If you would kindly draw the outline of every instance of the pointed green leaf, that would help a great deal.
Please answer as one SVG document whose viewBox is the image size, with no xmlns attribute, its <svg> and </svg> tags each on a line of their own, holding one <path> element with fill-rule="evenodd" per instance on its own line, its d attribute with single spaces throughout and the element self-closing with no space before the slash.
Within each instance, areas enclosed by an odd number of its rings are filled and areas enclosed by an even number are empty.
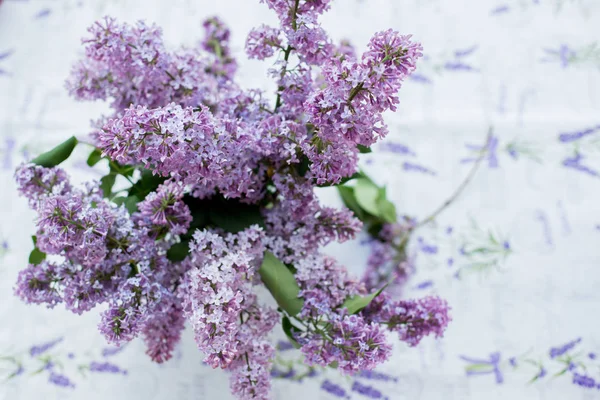
<svg viewBox="0 0 600 400">
<path fill-rule="evenodd" d="M 287 316 L 283 316 L 282 321 L 282 327 L 284 332 L 293 346 L 296 348 L 300 348 L 301 346 L 296 340 L 293 335 L 294 332 L 299 332 L 300 330 L 292 324 L 290 320 Z"/>
<path fill-rule="evenodd" d="M 379 194 L 379 189 L 373 182 L 366 178 L 358 178 L 354 187 L 354 194 L 357 201 L 360 207 L 372 215 L 379 216 L 379 210 L 378 206 L 377 201 Z"/>
<path fill-rule="evenodd" d="M 94 149 L 90 154 L 87 160 L 87 165 L 91 167 L 95 166 L 103 157 L 102 156 L 102 152 L 98 149 Z"/>
<path fill-rule="evenodd" d="M 43 252 L 37 248 L 37 238 L 35 235 L 31 237 L 34 245 L 34 249 L 31 252 L 29 258 L 29 264 L 37 265 L 41 263 L 42 261 L 46 259 L 46 253 Z"/>
<path fill-rule="evenodd" d="M 387 285 L 378 290 L 378 291 L 366 296 L 353 296 L 349 298 L 343 303 L 341 307 L 346 308 L 349 314 L 355 314 L 359 312 L 370 304 L 370 302 L 374 299 L 385 289 Z"/>
<path fill-rule="evenodd" d="M 338 186 L 337 188 L 341 198 L 345 206 L 349 209 L 354 212 L 357 217 L 362 220 L 364 216 L 364 212 L 358 203 L 354 194 L 354 188 L 345 186 Z"/>
<path fill-rule="evenodd" d="M 108 198 L 111 196 L 113 187 L 116 179 L 116 175 L 112 173 L 101 178 L 100 183 L 100 189 L 101 189 L 103 193 L 103 197 Z"/>
<path fill-rule="evenodd" d="M 298 297 L 300 288 L 292 273 L 285 264 L 284 264 L 271 253 L 267 251 L 264 256 L 263 262 L 259 270 L 259 273 L 264 284 L 271 293 L 281 308 L 286 311 L 289 315 L 293 316 L 298 314 L 302 308 L 303 304 L 303 300 Z"/>
<path fill-rule="evenodd" d="M 53 167 L 58 165 L 64 161 L 69 157 L 79 141 L 73 136 L 72 137 L 50 150 L 40 155 L 32 160 L 32 163 L 48 168 Z"/>
<path fill-rule="evenodd" d="M 358 143 L 357 148 L 361 154 L 371 153 L 372 152 L 371 148 L 360 144 L 359 145 Z"/>
<path fill-rule="evenodd" d="M 235 233 L 239 232 L 255 224 L 260 226 L 264 226 L 264 221 L 258 206 L 241 203 L 234 201 L 229 201 L 224 204 L 220 204 L 215 207 L 210 209 L 208 215 L 211 221 L 217 226 L 225 230 L 226 232 Z M 232 203 L 228 205 L 227 203 Z"/>
<path fill-rule="evenodd" d="M 146 169 L 142 169 L 140 179 L 131 187 L 129 191 L 129 195 L 133 195 L 137 196 L 141 201 L 151 192 L 155 191 L 158 186 L 163 183 L 167 179 L 159 175 L 154 175 L 152 171 Z"/>
<path fill-rule="evenodd" d="M 395 205 L 388 200 L 386 196 L 386 188 L 381 188 L 378 195 L 377 202 L 378 212 L 378 216 L 382 218 L 385 222 L 392 223 L 397 222 L 397 217 Z"/>
<path fill-rule="evenodd" d="M 138 211 L 137 206 L 138 202 L 140 201 L 138 197 L 134 195 L 132 195 L 127 197 L 123 196 L 120 196 L 112 200 L 112 202 L 119 206 L 123 204 L 130 214 L 131 214 L 137 211 Z"/>
<path fill-rule="evenodd" d="M 182 241 L 171 246 L 167 252 L 167 258 L 172 261 L 180 261 L 184 260 L 189 253 L 189 241 Z"/>
</svg>

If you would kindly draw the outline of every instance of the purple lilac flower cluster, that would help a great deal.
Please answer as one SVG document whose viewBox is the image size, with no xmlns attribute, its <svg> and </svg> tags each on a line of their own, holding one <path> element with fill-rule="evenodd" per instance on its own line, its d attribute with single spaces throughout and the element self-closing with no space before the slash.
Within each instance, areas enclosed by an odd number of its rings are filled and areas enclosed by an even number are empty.
<svg viewBox="0 0 600 400">
<path fill-rule="evenodd" d="M 386 284 L 390 284 L 394 287 L 398 288 L 408 281 L 409 277 L 414 273 L 415 267 L 414 255 L 408 254 L 407 246 L 411 231 L 415 224 L 415 221 L 409 218 L 405 218 L 400 222 L 384 224 L 377 236 L 369 242 L 370 248 L 370 252 L 365 272 L 362 279 L 368 289 L 373 290 L 381 287 Z"/>
<path fill-rule="evenodd" d="M 89 28 L 90 37 L 83 41 L 87 56 L 74 67 L 66 87 L 79 100 L 111 100 L 112 112 L 95 123 L 91 138 L 95 148 L 87 162 L 92 165 L 106 158 L 111 173 L 81 189 L 72 186 L 65 171 L 57 166 L 68 156 L 78 141 L 72 140 L 20 167 L 15 174 L 19 190 L 38 214 L 34 249 L 28 267 L 19 274 L 15 293 L 27 302 L 52 306 L 59 304 L 78 314 L 104 303 L 99 329 L 108 341 L 119 346 L 139 336 L 146 342 L 148 356 L 160 363 L 170 359 L 187 320 L 193 328 L 196 342 L 210 366 L 231 372 L 231 390 L 240 399 L 268 399 L 274 350 L 268 335 L 280 321 L 291 342 L 299 347 L 309 365 L 334 366 L 347 373 L 371 370 L 391 355 L 386 331 L 398 332 L 400 339 L 413 346 L 429 333 L 440 337 L 449 320 L 447 303 L 438 298 L 396 301 L 386 294 L 374 295 L 382 280 L 356 280 L 334 259 L 319 252 L 325 244 L 353 239 L 363 226 L 352 211 L 321 206 L 313 188 L 336 185 L 356 174 L 359 148 L 370 146 L 388 133 L 381 113 L 397 108 L 400 85 L 415 68 L 422 46 L 391 30 L 375 34 L 361 57 L 347 41 L 335 46 L 319 23 L 319 16 L 330 7 L 330 0 L 263 0 L 279 16 L 279 27 L 262 26 L 250 32 L 245 46 L 250 58 L 279 57 L 269 72 L 278 85 L 274 104 L 270 104 L 261 91 L 244 89 L 235 82 L 237 64 L 231 52 L 229 29 L 216 17 L 204 22 L 205 37 L 192 49 L 169 50 L 164 45 L 160 28 L 140 22 L 133 26 L 106 17 Z M 387 256 L 396 224 L 382 230 L 381 260 L 369 261 L 372 269 L 385 262 L 404 266 Z M 271 292 L 279 307 L 258 298 L 261 286 Z M 116 178 L 132 185 L 113 193 Z M 99 364 L 93 368 L 106 371 L 113 367 Z"/>
</svg>

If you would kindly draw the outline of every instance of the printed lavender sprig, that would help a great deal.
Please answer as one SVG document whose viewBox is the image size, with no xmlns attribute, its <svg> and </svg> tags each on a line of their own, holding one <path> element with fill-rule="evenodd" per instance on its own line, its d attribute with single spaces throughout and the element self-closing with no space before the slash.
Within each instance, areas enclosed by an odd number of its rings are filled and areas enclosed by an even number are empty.
<svg viewBox="0 0 600 400">
<path fill-rule="evenodd" d="M 10 249 L 9 244 L 7 240 L 1 237 L 0 238 L 0 259 L 1 259 L 8 253 Z"/>
<path fill-rule="evenodd" d="M 475 220 L 472 219 L 468 230 L 463 236 L 460 246 L 459 253 L 465 260 L 459 264 L 459 269 L 455 272 L 455 277 L 460 278 L 466 273 L 475 272 L 489 272 L 493 269 L 499 269 L 513 252 L 511 245 L 508 239 L 490 229 L 486 230 L 482 229 Z"/>
<path fill-rule="evenodd" d="M 87 352 L 82 358 L 71 352 L 66 352 L 64 339 L 63 337 L 32 346 L 28 350 L 9 355 L 0 355 L 0 379 L 23 381 L 37 375 L 44 375 L 49 384 L 67 389 L 72 389 L 76 387 L 76 377 L 86 377 L 86 371 L 93 374 L 104 373 L 127 375 L 127 371 L 105 357 L 116 354 L 114 351 L 104 352 L 99 356 L 94 356 Z"/>
<path fill-rule="evenodd" d="M 6 50 L 2 52 L 0 52 L 0 62 L 8 58 L 13 54 L 14 50 L 10 49 L 12 50 Z M 2 68 L 0 68 L 0 76 L 5 75 L 9 75 L 9 72 L 6 70 Z"/>
<path fill-rule="evenodd" d="M 493 352 L 486 358 L 476 358 L 468 356 L 460 356 L 461 359 L 467 363 L 465 370 L 468 377 L 492 375 L 496 383 L 501 384 L 505 382 L 505 376 L 509 374 L 523 373 L 530 374 L 529 383 L 542 382 L 551 379 L 567 379 L 573 384 L 589 390 L 600 390 L 600 366 L 596 352 L 578 350 L 582 341 L 581 337 L 561 345 L 551 348 L 545 353 L 537 356 L 532 355 L 533 350 L 520 355 L 509 357 L 502 357 L 501 352 Z"/>
<path fill-rule="evenodd" d="M 567 154 L 561 163 L 564 167 L 596 178 L 600 177 L 600 173 L 597 164 L 592 162 L 596 157 L 598 150 L 600 150 L 600 125 L 595 125 L 578 130 L 566 132 L 561 132 L 558 137 L 559 141 L 567 150 Z"/>
<path fill-rule="evenodd" d="M 509 155 L 511 159 L 516 161 L 522 158 L 525 158 L 540 163 L 542 162 L 541 154 L 541 150 L 537 144 L 530 141 L 515 139 L 502 143 L 497 135 L 492 135 L 490 140 L 484 146 L 469 144 L 464 145 L 472 154 L 465 158 L 461 159 L 461 163 L 468 163 L 475 162 L 482 150 L 486 151 L 485 161 L 488 167 L 494 169 L 500 167 L 499 154 Z"/>
<path fill-rule="evenodd" d="M 544 57 L 542 58 L 542 62 L 547 63 L 558 63 L 562 68 L 590 66 L 600 69 L 600 45 L 596 42 L 589 43 L 591 44 L 576 48 L 570 47 L 569 45 L 563 44 L 555 48 L 544 48 Z"/>
<path fill-rule="evenodd" d="M 370 236 L 371 253 L 368 260 L 367 267 L 362 279 L 367 288 L 372 290 L 389 284 L 390 289 L 400 289 L 415 271 L 415 262 L 416 252 L 409 251 L 409 241 L 419 229 L 435 221 L 438 216 L 455 202 L 472 180 L 488 153 L 493 136 L 491 127 L 487 135 L 487 144 L 480 148 L 478 156 L 468 174 L 450 197 L 428 216 L 419 221 L 407 216 L 397 217 L 394 205 L 385 199 L 385 187 L 379 187 L 362 172 L 352 185 L 338 186 L 338 191 L 344 203 L 364 224 L 365 229 Z M 419 247 L 424 250 L 423 238 L 419 238 Z"/>
<path fill-rule="evenodd" d="M 430 84 L 434 83 L 434 77 L 444 76 L 450 73 L 457 73 L 465 72 L 474 73 L 479 72 L 479 68 L 475 66 L 472 59 L 479 49 L 479 45 L 473 45 L 463 48 L 458 48 L 451 52 L 443 52 L 433 56 L 429 55 L 425 56 L 423 60 L 423 65 L 418 72 L 414 73 L 410 76 L 411 81 L 424 84 Z"/>
<path fill-rule="evenodd" d="M 342 380 L 331 374 L 332 369 L 324 367 L 309 367 L 304 364 L 301 357 L 293 357 L 294 349 L 285 342 L 278 342 L 278 353 L 270 375 L 276 380 L 299 383 L 309 379 L 320 382 L 320 390 L 332 398 L 353 399 L 369 398 L 374 399 L 393 399 L 393 394 L 398 388 L 399 378 L 379 371 L 363 371 L 353 375 L 347 376 Z"/>
<path fill-rule="evenodd" d="M 500 3 L 491 9 L 490 14 L 492 16 L 499 16 L 512 13 L 515 11 L 525 12 L 523 11 L 534 11 L 545 5 L 552 5 L 556 13 L 561 12 L 565 5 L 578 3 L 582 3 L 582 0 L 556 0 L 552 1 L 530 0 L 522 1 L 517 5 L 513 4 L 513 2 L 509 3 Z"/>
</svg>

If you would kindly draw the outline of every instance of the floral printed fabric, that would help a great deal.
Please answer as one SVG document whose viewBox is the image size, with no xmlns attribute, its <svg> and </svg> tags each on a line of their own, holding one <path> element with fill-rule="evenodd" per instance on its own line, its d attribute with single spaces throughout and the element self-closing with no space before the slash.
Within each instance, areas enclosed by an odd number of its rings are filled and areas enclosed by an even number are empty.
<svg viewBox="0 0 600 400">
<path fill-rule="evenodd" d="M 273 389 L 275 398 L 306 398 L 309 393 L 319 398 L 460 399 L 577 399 L 599 394 L 590 388 L 600 377 L 596 353 L 600 351 L 599 324 L 594 318 L 600 305 L 600 246 L 600 27 L 600 4 L 595 0 L 458 0 L 450 1 L 339 0 L 323 23 L 336 40 L 345 38 L 363 47 L 371 33 L 389 27 L 412 34 L 425 48 L 415 74 L 405 83 L 398 114 L 386 117 L 391 134 L 373 153 L 362 156 L 363 168 L 387 189 L 400 213 L 422 219 L 442 203 L 462 181 L 484 146 L 487 152 L 477 174 L 458 201 L 437 219 L 437 225 L 418 232 L 408 248 L 417 270 L 405 286 L 404 295 L 439 294 L 453 307 L 453 322 L 440 343 L 425 339 L 422 349 L 399 348 L 378 374 L 347 381 L 332 373 L 307 374 L 300 384 L 283 376 Z M 265 5 L 242 0 L 147 2 L 92 1 L 8 0 L 0 4 L 0 300 L 0 314 L 5 329 L 0 329 L 0 379 L 15 375 L 0 386 L 0 398 L 128 399 L 213 398 L 223 395 L 228 378 L 202 364 L 189 330 L 171 362 L 159 367 L 146 360 L 142 344 L 135 342 L 113 355 L 94 325 L 98 315 L 79 316 L 25 305 L 12 295 L 12 286 L 32 247 L 33 215 L 17 194 L 12 173 L 18 163 L 72 135 L 81 136 L 89 131 L 89 120 L 99 114 L 98 104 L 74 102 L 64 88 L 64 81 L 81 50 L 79 39 L 92 22 L 107 14 L 132 22 L 140 18 L 163 26 L 167 42 L 192 44 L 202 29 L 200 22 L 209 15 L 220 15 L 232 28 L 233 53 L 242 55 L 245 37 L 251 28 L 274 18 Z M 239 73 L 246 86 L 271 90 L 262 64 L 240 58 Z M 358 244 L 331 247 L 337 257 L 360 272 L 367 263 L 368 249 Z M 76 153 L 67 168 L 82 180 L 95 173 L 85 166 L 86 153 Z M 334 191 L 323 191 L 323 198 L 337 203 Z"/>
</svg>

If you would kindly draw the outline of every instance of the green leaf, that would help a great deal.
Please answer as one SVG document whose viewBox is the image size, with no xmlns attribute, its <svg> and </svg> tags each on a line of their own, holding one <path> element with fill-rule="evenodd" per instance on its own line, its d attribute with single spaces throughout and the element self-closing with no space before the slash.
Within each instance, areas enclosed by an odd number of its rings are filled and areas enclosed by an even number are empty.
<svg viewBox="0 0 600 400">
<path fill-rule="evenodd" d="M 371 148 L 360 144 L 359 145 L 358 143 L 357 148 L 361 154 L 371 153 L 372 152 Z"/>
<path fill-rule="evenodd" d="M 386 196 L 386 188 L 380 188 L 377 200 L 378 214 L 384 221 L 389 223 L 393 223 L 397 222 L 397 217 L 395 205 L 388 200 Z"/>
<path fill-rule="evenodd" d="M 246 204 L 234 199 L 226 199 L 219 197 L 205 202 L 204 208 L 208 211 L 207 215 L 209 220 L 216 226 L 223 229 L 227 232 L 232 233 L 237 233 L 255 224 L 264 227 L 264 221 L 260 209 L 257 205 Z"/>
<path fill-rule="evenodd" d="M 98 149 L 94 149 L 90 154 L 87 160 L 87 165 L 91 167 L 95 166 L 103 157 L 102 156 L 102 152 Z"/>
<path fill-rule="evenodd" d="M 370 179 L 362 177 L 356 180 L 356 183 L 354 187 L 354 193 L 356 200 L 360 207 L 372 215 L 379 216 L 379 208 L 377 202 L 379 194 L 379 189 Z"/>
<path fill-rule="evenodd" d="M 141 201 L 151 192 L 155 191 L 158 186 L 163 183 L 167 179 L 159 175 L 154 175 L 151 170 L 142 169 L 140 179 L 131 187 L 129 191 L 129 195 L 133 195 L 137 196 Z"/>
<path fill-rule="evenodd" d="M 284 332 L 293 346 L 296 348 L 300 348 L 301 346 L 296 340 L 293 335 L 293 333 L 298 332 L 300 332 L 300 330 L 292 324 L 290 320 L 287 316 L 283 316 L 282 321 L 282 327 Z"/>
<path fill-rule="evenodd" d="M 100 179 L 100 189 L 102 190 L 104 199 L 105 198 L 107 198 L 111 197 L 112 193 L 112 189 L 114 185 L 116 179 L 116 175 L 112 173 L 110 173 Z"/>
<path fill-rule="evenodd" d="M 34 249 L 31 252 L 29 258 L 29 264 L 37 265 L 41 263 L 42 261 L 46 259 L 46 253 L 43 252 L 37 248 L 37 238 L 35 235 L 31 237 L 34 245 Z"/>
<path fill-rule="evenodd" d="M 131 214 L 137 211 L 138 211 L 137 206 L 138 202 L 140 201 L 138 197 L 134 195 L 126 197 L 122 196 L 118 197 L 112 200 L 115 204 L 119 206 L 121 205 L 125 205 L 125 207 L 128 211 Z"/>
<path fill-rule="evenodd" d="M 355 314 L 359 312 L 370 304 L 370 302 L 374 299 L 384 290 L 387 285 L 385 286 L 378 290 L 378 291 L 366 296 L 353 296 L 349 298 L 342 304 L 341 308 L 346 308 L 349 314 Z"/>
<path fill-rule="evenodd" d="M 345 186 L 338 186 L 337 188 L 341 198 L 345 206 L 349 209 L 354 212 L 357 217 L 362 220 L 364 216 L 364 212 L 358 203 L 354 194 L 354 188 Z"/>
<path fill-rule="evenodd" d="M 466 367 L 464 369 L 469 372 L 473 372 L 492 371 L 494 367 L 488 364 L 473 364 Z"/>
<path fill-rule="evenodd" d="M 264 284 L 271 293 L 281 308 L 286 311 L 289 315 L 294 316 L 298 314 L 302 308 L 303 304 L 303 300 L 298 297 L 300 288 L 292 273 L 285 264 L 284 264 L 271 253 L 265 251 L 263 262 L 259 270 L 259 273 Z"/>
<path fill-rule="evenodd" d="M 300 159 L 298 164 L 297 165 L 297 171 L 301 177 L 304 177 L 309 170 L 310 168 L 310 161 L 306 155 L 303 155 Z"/>
<path fill-rule="evenodd" d="M 189 253 L 189 241 L 182 241 L 171 246 L 167 252 L 167 258 L 172 261 L 180 261 L 184 260 Z"/>
<path fill-rule="evenodd" d="M 48 168 L 53 167 L 58 165 L 67 159 L 71 154 L 78 142 L 78 140 L 73 136 L 49 151 L 42 154 L 32 160 L 32 163 Z"/>
<path fill-rule="evenodd" d="M 257 224 L 264 227 L 264 221 L 258 207 L 254 207 L 243 205 L 241 202 L 242 207 L 236 208 L 235 207 L 229 210 L 211 209 L 209 212 L 209 218 L 215 225 L 225 230 L 226 232 L 235 233 L 242 231 L 252 225 Z"/>
</svg>

